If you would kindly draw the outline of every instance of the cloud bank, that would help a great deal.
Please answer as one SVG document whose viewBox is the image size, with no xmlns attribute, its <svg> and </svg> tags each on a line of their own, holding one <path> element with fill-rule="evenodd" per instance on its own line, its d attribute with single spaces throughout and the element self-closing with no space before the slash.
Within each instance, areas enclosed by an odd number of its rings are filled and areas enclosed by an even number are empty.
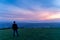
<svg viewBox="0 0 60 40">
<path fill-rule="evenodd" d="M 60 20 L 60 0 L 0 0 L 0 21 L 2 21 L 6 20 L 4 21 L 9 20 L 7 21 L 11 20 L 12 22 L 12 20 L 21 21 L 27 21 L 31 22 L 34 21 L 35 22 L 36 21 L 41 22 L 42 21 L 43 22 L 49 20 L 47 21 Z"/>
</svg>

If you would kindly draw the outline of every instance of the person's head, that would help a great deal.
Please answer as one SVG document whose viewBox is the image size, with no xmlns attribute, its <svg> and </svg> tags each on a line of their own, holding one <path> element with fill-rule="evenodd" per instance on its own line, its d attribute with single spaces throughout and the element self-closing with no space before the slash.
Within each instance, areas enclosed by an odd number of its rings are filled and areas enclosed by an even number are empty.
<svg viewBox="0 0 60 40">
<path fill-rule="evenodd" d="M 13 23 L 15 24 L 17 22 L 14 21 Z"/>
</svg>

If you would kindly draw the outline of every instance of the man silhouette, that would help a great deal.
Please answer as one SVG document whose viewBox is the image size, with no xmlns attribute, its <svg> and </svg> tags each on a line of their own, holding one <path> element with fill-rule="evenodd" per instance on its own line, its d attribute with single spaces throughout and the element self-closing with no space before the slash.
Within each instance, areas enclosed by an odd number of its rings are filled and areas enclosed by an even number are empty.
<svg viewBox="0 0 60 40">
<path fill-rule="evenodd" d="M 18 27 L 15 21 L 14 20 L 12 27 L 13 31 L 13 35 L 14 37 L 16 33 L 17 36 L 19 36 L 18 33 Z"/>
</svg>

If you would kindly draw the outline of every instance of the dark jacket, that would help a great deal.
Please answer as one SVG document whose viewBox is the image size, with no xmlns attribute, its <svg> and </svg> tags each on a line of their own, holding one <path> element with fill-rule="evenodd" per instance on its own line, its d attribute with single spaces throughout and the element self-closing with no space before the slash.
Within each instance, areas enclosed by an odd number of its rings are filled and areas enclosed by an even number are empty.
<svg viewBox="0 0 60 40">
<path fill-rule="evenodd" d="M 13 30 L 17 30 L 18 28 L 17 24 L 13 24 L 12 27 Z"/>
</svg>

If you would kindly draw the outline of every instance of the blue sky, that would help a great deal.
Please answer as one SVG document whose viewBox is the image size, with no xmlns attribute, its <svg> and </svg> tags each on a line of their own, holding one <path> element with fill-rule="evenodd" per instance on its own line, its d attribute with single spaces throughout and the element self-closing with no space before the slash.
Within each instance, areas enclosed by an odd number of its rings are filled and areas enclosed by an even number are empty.
<svg viewBox="0 0 60 40">
<path fill-rule="evenodd" d="M 0 21 L 15 21 L 13 20 L 17 21 L 21 21 L 24 22 L 22 21 L 29 22 L 54 22 L 52 21 L 56 22 L 60 22 L 59 19 L 60 21 L 60 0 L 0 0 Z"/>
</svg>

